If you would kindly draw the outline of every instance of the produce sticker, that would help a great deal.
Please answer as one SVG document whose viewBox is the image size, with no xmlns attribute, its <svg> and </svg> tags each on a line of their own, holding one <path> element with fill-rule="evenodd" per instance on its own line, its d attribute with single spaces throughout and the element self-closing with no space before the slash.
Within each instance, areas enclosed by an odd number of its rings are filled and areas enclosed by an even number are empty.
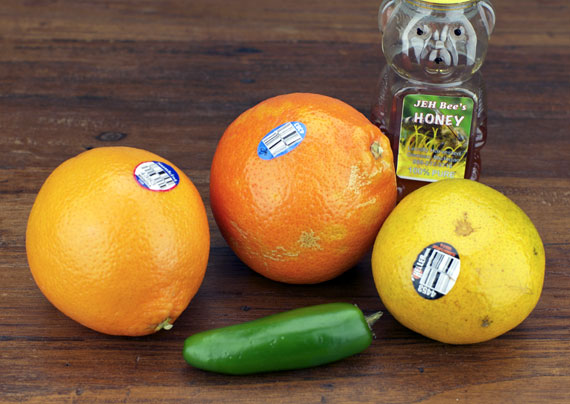
<svg viewBox="0 0 570 404">
<path fill-rule="evenodd" d="M 135 167 L 134 174 L 135 179 L 142 187 L 152 191 L 169 191 L 177 186 L 180 180 L 179 175 L 173 167 L 163 162 L 155 161 L 147 161 L 139 164 Z"/>
<path fill-rule="evenodd" d="M 301 122 L 293 121 L 281 124 L 273 129 L 263 137 L 258 146 L 257 153 L 259 157 L 265 160 L 270 160 L 288 153 L 297 147 L 304 139 L 306 135 L 307 129 L 305 125 Z"/>
<path fill-rule="evenodd" d="M 431 300 L 439 299 L 449 293 L 455 284 L 460 272 L 460 259 L 457 250 L 449 244 L 443 242 L 439 242 L 430 245 L 423 249 L 417 257 L 413 266 L 411 280 L 415 289 L 420 296 L 426 299 Z"/>
</svg>

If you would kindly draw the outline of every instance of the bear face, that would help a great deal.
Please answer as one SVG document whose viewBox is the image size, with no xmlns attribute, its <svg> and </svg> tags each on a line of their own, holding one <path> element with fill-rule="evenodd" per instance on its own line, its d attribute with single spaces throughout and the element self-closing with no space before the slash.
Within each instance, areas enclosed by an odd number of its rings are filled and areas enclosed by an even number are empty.
<svg viewBox="0 0 570 404">
<path fill-rule="evenodd" d="M 494 12 L 489 2 L 480 1 L 468 3 L 463 7 L 440 7 L 426 6 L 422 0 L 385 0 L 380 9 L 379 24 L 382 34 L 382 48 L 387 61 L 398 74 L 405 78 L 421 82 L 436 83 L 453 83 L 468 80 L 482 65 L 486 52 L 490 35 L 494 27 Z"/>
</svg>

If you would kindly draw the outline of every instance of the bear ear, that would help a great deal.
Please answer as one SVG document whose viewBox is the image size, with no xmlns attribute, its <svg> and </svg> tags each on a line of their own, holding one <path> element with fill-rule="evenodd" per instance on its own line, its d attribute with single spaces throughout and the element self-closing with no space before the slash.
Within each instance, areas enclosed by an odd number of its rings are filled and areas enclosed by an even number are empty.
<svg viewBox="0 0 570 404">
<path fill-rule="evenodd" d="M 477 6 L 489 38 L 494 30 L 495 22 L 495 14 L 490 1 L 486 0 L 481 0 L 483 1 L 478 2 Z"/>
<path fill-rule="evenodd" d="M 392 13 L 395 7 L 395 0 L 383 0 L 379 9 L 378 18 L 378 22 L 379 28 L 381 33 L 383 33 L 386 26 L 392 15 Z"/>
</svg>

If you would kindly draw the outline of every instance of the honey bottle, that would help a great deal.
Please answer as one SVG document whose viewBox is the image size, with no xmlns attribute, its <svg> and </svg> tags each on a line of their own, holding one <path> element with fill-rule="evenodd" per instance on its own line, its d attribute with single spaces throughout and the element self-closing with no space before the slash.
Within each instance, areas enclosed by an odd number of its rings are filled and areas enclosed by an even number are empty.
<svg viewBox="0 0 570 404">
<path fill-rule="evenodd" d="M 387 63 L 380 77 L 371 119 L 390 139 L 395 159 L 399 199 L 427 183 L 449 178 L 465 178 L 478 180 L 481 172 L 480 150 L 485 144 L 487 132 L 486 99 L 484 82 L 479 70 L 485 58 L 489 39 L 495 24 L 495 13 L 489 0 L 384 0 L 380 7 L 378 19 L 382 38 L 382 49 Z"/>
</svg>

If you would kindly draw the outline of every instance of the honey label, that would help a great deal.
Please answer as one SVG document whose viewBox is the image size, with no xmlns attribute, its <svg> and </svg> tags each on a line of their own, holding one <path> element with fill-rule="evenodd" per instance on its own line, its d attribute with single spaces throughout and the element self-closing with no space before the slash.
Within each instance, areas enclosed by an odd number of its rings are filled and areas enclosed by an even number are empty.
<svg viewBox="0 0 570 404">
<path fill-rule="evenodd" d="M 456 97 L 421 94 L 409 94 L 403 99 L 401 124 L 397 162 L 397 176 L 401 178 L 433 182 L 444 179 L 459 178 L 464 178 L 466 169 L 470 134 L 472 127 L 474 103 L 472 99 L 467 97 Z"/>
</svg>

